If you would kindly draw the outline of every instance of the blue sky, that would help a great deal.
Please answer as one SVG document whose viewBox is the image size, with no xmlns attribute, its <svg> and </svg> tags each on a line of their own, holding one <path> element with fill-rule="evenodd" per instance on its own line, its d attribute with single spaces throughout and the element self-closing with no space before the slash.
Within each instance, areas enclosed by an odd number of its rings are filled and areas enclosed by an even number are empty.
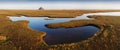
<svg viewBox="0 0 120 50">
<path fill-rule="evenodd" d="M 120 0 L 0 0 L 2 2 L 21 2 L 19 1 L 24 2 L 34 2 L 32 1 L 37 2 L 44 1 L 48 2 L 47 1 L 51 2 L 49 1 L 56 2 L 54 1 L 59 1 L 63 2 L 61 1 L 65 2 L 63 1 L 72 2 L 70 1 L 74 2 L 73 1 L 79 2 L 77 1 L 82 2 L 87 1 L 92 2 L 96 1 L 101 2 L 99 1 L 103 2 L 108 1 L 106 2 L 111 1 L 120 1 Z"/>
<path fill-rule="evenodd" d="M 120 5 L 119 7 L 120 3 L 120 0 L 0 0 L 0 9 L 32 9 L 36 10 L 40 7 L 43 7 L 45 9 L 120 9 Z"/>
</svg>

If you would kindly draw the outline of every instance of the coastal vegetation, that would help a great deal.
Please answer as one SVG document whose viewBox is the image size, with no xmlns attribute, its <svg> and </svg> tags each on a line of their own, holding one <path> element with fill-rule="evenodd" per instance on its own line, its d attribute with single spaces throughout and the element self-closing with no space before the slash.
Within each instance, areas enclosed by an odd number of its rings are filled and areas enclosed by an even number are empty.
<svg viewBox="0 0 120 50">
<path fill-rule="evenodd" d="M 0 10 L 0 50 L 119 50 L 120 48 L 120 33 L 119 35 L 120 29 L 120 21 L 119 23 L 120 17 L 118 16 L 109 16 L 93 15 L 87 17 L 92 18 L 94 18 L 94 20 L 74 20 L 67 22 L 59 23 L 47 24 L 46 26 L 50 28 L 70 28 L 83 26 L 88 25 L 94 25 L 100 27 L 100 31 L 95 34 L 94 35 L 92 38 L 90 38 L 87 40 L 80 42 L 68 44 L 64 44 L 48 45 L 44 42 L 43 38 L 46 34 L 46 32 L 39 31 L 33 30 L 28 26 L 29 22 L 30 21 L 23 20 L 25 21 L 20 21 L 12 22 L 9 18 L 8 16 L 20 16 L 37 17 L 43 17 L 45 16 L 53 18 L 53 17 L 60 18 L 69 18 L 78 16 L 82 15 L 86 13 L 90 13 L 103 12 L 107 12 L 120 11 L 118 10 Z"/>
<path fill-rule="evenodd" d="M 103 12 L 119 12 L 120 10 L 0 10 L 0 15 L 13 16 L 21 16 L 34 17 L 44 17 L 57 18 L 71 18 L 75 17 L 80 16 L 86 13 L 90 13 Z"/>
<path fill-rule="evenodd" d="M 75 43 L 69 44 L 54 45 L 52 46 L 51 50 L 57 50 L 55 49 L 60 50 L 60 49 L 65 50 L 74 50 L 72 49 L 79 50 L 119 50 L 120 48 L 119 42 L 120 42 L 119 36 L 120 36 L 118 32 L 120 31 L 119 28 L 119 26 L 120 22 L 119 24 L 120 17 L 118 16 L 107 16 L 93 15 L 94 16 L 90 16 L 88 17 L 95 18 L 95 20 L 75 20 L 67 22 L 59 23 L 50 24 L 46 25 L 47 27 L 52 28 L 67 28 L 80 27 L 85 25 L 89 25 L 90 24 L 99 26 L 101 30 L 95 34 L 94 35 L 91 39 L 90 37 L 89 39 L 82 42 Z"/>
</svg>

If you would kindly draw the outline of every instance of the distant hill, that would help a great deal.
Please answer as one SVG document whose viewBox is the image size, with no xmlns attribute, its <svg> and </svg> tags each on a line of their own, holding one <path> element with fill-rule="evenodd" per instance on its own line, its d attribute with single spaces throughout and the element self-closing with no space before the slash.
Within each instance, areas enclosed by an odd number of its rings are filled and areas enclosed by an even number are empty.
<svg viewBox="0 0 120 50">
<path fill-rule="evenodd" d="M 40 7 L 39 10 L 44 10 L 44 8 L 42 7 Z"/>
</svg>

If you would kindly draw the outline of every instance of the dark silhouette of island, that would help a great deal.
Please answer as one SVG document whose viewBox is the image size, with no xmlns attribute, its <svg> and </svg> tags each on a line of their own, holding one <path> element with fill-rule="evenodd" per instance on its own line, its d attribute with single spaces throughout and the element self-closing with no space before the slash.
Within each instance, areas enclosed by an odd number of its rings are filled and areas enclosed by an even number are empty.
<svg viewBox="0 0 120 50">
<path fill-rule="evenodd" d="M 39 10 L 44 10 L 44 8 L 42 7 L 40 7 Z"/>
</svg>

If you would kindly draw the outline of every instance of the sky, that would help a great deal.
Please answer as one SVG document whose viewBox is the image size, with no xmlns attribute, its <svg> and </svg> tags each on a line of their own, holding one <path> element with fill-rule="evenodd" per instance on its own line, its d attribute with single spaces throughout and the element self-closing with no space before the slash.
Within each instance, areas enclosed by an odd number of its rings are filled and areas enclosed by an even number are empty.
<svg viewBox="0 0 120 50">
<path fill-rule="evenodd" d="M 120 9 L 120 5 L 119 7 L 120 3 L 120 0 L 0 0 L 0 9 L 25 9 L 30 10 L 28 9 L 32 10 L 30 9 L 34 10 L 38 10 L 39 7 L 43 7 L 45 9 L 52 9 L 56 10 L 57 9 L 61 9 L 59 10 L 64 9 L 69 10 L 70 9 L 74 10 L 79 9 Z"/>
</svg>

